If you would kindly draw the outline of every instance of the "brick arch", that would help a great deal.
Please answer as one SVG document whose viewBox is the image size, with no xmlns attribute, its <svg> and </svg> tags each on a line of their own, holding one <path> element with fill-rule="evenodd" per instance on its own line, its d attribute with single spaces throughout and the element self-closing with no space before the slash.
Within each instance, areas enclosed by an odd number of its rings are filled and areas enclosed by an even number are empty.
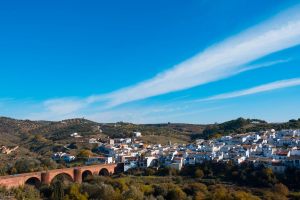
<svg viewBox="0 0 300 200">
<path fill-rule="evenodd" d="M 62 175 L 64 174 L 70 177 L 73 182 L 74 180 L 74 169 L 72 168 L 68 168 L 66 169 L 52 170 L 48 172 L 49 174 L 49 183 L 51 183 L 55 177 L 59 176 L 57 175 Z"/>
<path fill-rule="evenodd" d="M 99 165 L 95 165 L 85 166 L 79 168 L 81 172 L 81 173 L 86 170 L 90 170 L 91 171 L 93 175 L 99 175 L 99 171 L 100 173 L 101 169 L 106 168 L 108 170 L 109 174 L 113 174 L 115 173 L 115 169 L 117 165 L 115 164 L 103 164 Z"/>
<path fill-rule="evenodd" d="M 109 170 L 106 168 L 101 168 L 99 171 L 98 175 L 103 176 L 109 176 L 110 174 Z"/>
<path fill-rule="evenodd" d="M 64 176 L 68 177 L 68 180 L 69 178 L 71 182 L 74 182 L 74 178 L 71 174 L 64 172 L 60 172 L 62 173 L 59 173 L 52 177 L 52 179 L 50 179 L 50 183 L 52 183 L 56 177 L 57 178 L 59 176 L 65 175 Z"/>
<path fill-rule="evenodd" d="M 91 175 L 91 177 L 94 173 L 90 170 L 86 169 L 88 170 L 83 170 L 81 174 L 81 178 L 82 182 L 85 181 L 86 178 Z"/>
<path fill-rule="evenodd" d="M 27 178 L 27 180 L 25 179 L 24 185 L 28 185 L 35 186 L 37 188 L 39 188 L 41 185 L 42 184 L 41 179 L 42 178 L 34 176 L 32 177 Z"/>
</svg>

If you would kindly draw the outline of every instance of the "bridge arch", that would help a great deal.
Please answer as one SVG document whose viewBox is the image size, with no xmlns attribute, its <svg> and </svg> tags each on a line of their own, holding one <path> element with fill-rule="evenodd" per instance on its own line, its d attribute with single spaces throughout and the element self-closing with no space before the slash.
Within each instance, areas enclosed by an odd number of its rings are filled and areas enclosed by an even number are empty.
<svg viewBox="0 0 300 200">
<path fill-rule="evenodd" d="M 28 185 L 33 186 L 37 188 L 39 188 L 41 185 L 41 180 L 39 178 L 35 177 L 31 177 L 29 178 L 25 181 L 25 185 Z"/>
<path fill-rule="evenodd" d="M 87 180 L 89 180 L 87 179 L 93 175 L 92 171 L 88 170 L 86 170 L 82 172 L 82 180 L 83 182 Z"/>
<path fill-rule="evenodd" d="M 109 169 L 103 168 L 99 171 L 98 175 L 101 176 L 109 176 L 110 174 L 111 173 L 107 170 Z"/>
<path fill-rule="evenodd" d="M 74 182 L 74 180 L 73 176 L 68 173 L 64 172 L 60 172 L 62 173 L 59 173 L 54 176 L 53 177 L 51 180 L 51 184 L 52 184 L 57 181 L 61 181 L 67 184 L 67 183 Z"/>
</svg>

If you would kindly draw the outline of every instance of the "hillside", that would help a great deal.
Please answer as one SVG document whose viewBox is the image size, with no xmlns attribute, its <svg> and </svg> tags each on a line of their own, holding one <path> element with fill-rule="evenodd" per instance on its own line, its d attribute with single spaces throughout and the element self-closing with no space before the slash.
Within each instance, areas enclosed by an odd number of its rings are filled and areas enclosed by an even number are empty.
<svg viewBox="0 0 300 200">
<path fill-rule="evenodd" d="M 300 119 L 296 120 L 291 120 L 285 123 L 268 123 L 262 120 L 252 119 L 245 119 L 241 118 L 218 124 L 201 125 L 189 124 L 143 124 L 139 125 L 130 123 L 125 123 L 121 122 L 108 124 L 104 124 L 91 121 L 84 119 L 72 119 L 61 121 L 39 121 L 19 120 L 2 117 L 0 119 L 0 146 L 4 145 L 9 147 L 18 146 L 20 147 L 17 154 L 6 156 L 1 155 L 0 159 L 15 159 L 15 157 L 32 156 L 50 156 L 53 152 L 63 150 L 65 146 L 74 143 L 81 148 L 90 148 L 86 141 L 93 136 L 105 138 L 131 137 L 134 131 L 140 131 L 143 135 L 142 139 L 148 143 L 166 143 L 170 141 L 180 143 L 184 143 L 193 142 L 194 139 L 202 138 L 206 139 L 223 135 L 227 135 L 233 133 L 239 133 L 257 131 L 272 129 L 281 130 L 279 129 L 300 128 Z M 79 133 L 82 137 L 80 140 L 70 137 L 73 132 Z M 9 156 L 14 156 L 13 158 Z"/>
<path fill-rule="evenodd" d="M 288 122 L 282 123 L 267 123 L 266 121 L 257 119 L 251 119 L 237 118 L 239 119 L 229 121 L 219 124 L 217 124 L 207 125 L 202 133 L 197 133 L 192 135 L 191 137 L 192 139 L 199 138 L 210 139 L 208 138 L 218 137 L 224 135 L 233 134 L 235 133 L 240 134 L 238 133 L 254 132 L 263 131 L 273 129 L 277 130 L 288 129 L 299 129 L 300 127 L 300 119 L 296 120 L 289 120 Z"/>
</svg>

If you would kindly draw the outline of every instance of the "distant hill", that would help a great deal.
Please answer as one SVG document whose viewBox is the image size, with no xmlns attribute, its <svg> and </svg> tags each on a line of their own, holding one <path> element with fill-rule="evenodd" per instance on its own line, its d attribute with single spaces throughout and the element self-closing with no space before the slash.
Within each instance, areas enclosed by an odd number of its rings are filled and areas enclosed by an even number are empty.
<svg viewBox="0 0 300 200">
<path fill-rule="evenodd" d="M 257 131 L 272 129 L 280 130 L 281 129 L 300 128 L 300 119 L 282 123 L 268 123 L 264 120 L 240 118 L 222 123 L 218 124 L 211 124 L 205 125 L 172 123 L 162 124 L 136 124 L 120 122 L 107 124 L 99 123 L 84 119 L 70 119 L 62 121 L 41 121 L 19 120 L 4 117 L 0 117 L 0 146 L 20 146 L 20 149 L 30 154 L 31 153 L 39 155 L 48 155 L 63 148 L 64 146 L 77 141 L 69 135 L 76 132 L 83 136 L 82 140 L 86 140 L 94 135 L 113 138 L 122 137 L 131 137 L 134 131 L 138 131 L 142 132 L 144 141 L 149 142 L 167 143 L 169 140 L 173 142 L 180 142 L 184 143 L 191 142 L 195 139 L 202 138 L 206 139 L 234 133 L 239 133 Z"/>
<path fill-rule="evenodd" d="M 267 123 L 266 121 L 257 119 L 250 119 L 238 118 L 238 119 L 225 122 L 224 123 L 208 125 L 205 128 L 202 133 L 194 134 L 191 137 L 192 139 L 201 138 L 207 139 L 235 133 L 239 133 L 254 132 L 263 131 L 273 129 L 277 130 L 288 129 L 299 129 L 300 127 L 300 119 L 296 120 L 289 120 L 288 122 L 280 123 Z"/>
</svg>

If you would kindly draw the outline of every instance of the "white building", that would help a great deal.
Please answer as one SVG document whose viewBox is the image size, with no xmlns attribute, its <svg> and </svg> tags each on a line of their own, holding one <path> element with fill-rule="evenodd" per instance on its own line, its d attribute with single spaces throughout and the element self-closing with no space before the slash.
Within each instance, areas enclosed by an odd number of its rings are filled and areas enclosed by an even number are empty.
<svg viewBox="0 0 300 200">
<path fill-rule="evenodd" d="M 133 132 L 135 138 L 136 137 L 141 137 L 142 136 L 141 132 Z"/>
<path fill-rule="evenodd" d="M 77 138 L 83 137 L 76 132 L 69 135 L 72 137 Z"/>
</svg>

